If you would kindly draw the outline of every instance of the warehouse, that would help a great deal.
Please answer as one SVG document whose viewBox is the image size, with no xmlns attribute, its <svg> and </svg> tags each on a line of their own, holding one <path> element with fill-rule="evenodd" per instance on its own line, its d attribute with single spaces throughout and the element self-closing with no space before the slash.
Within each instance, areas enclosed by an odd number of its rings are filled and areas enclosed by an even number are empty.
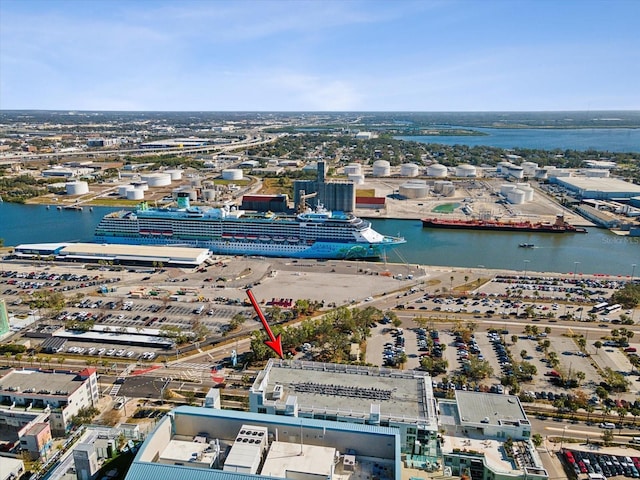
<svg viewBox="0 0 640 480">
<path fill-rule="evenodd" d="M 560 185 L 575 193 L 577 197 L 584 199 L 626 199 L 640 195 L 640 186 L 620 179 L 612 178 L 582 177 L 551 177 L 550 182 Z"/>
</svg>

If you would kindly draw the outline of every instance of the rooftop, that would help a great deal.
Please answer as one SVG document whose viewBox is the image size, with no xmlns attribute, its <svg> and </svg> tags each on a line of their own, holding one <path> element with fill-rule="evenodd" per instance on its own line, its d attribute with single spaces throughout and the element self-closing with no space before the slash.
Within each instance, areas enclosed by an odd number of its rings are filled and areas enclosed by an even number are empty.
<svg viewBox="0 0 640 480">
<path fill-rule="evenodd" d="M 70 395 L 80 387 L 84 382 L 76 372 L 43 372 L 35 370 L 13 370 L 6 375 L 0 378 L 0 391 L 9 392 L 22 395 L 26 393 L 46 395 L 56 395 L 56 392 L 66 392 L 65 396 Z"/>
<path fill-rule="evenodd" d="M 579 177 L 563 177 L 558 179 L 559 182 L 571 185 L 576 188 L 586 190 L 606 191 L 614 193 L 621 193 L 636 192 L 640 195 L 640 186 L 617 178 Z"/>
<path fill-rule="evenodd" d="M 265 377 L 259 376 L 254 385 L 258 385 L 266 392 L 268 400 L 276 385 L 282 385 L 282 394 L 279 401 L 283 407 L 288 396 L 295 396 L 300 410 L 338 412 L 351 416 L 369 417 L 372 405 L 379 405 L 381 418 L 402 422 L 420 422 L 436 427 L 435 407 L 430 377 L 423 372 L 391 370 L 387 369 L 311 362 L 291 361 L 273 361 L 264 369 Z M 268 380 L 262 383 L 263 377 Z"/>
<path fill-rule="evenodd" d="M 456 399 L 461 423 L 477 424 L 500 425 L 502 421 L 520 421 L 528 423 L 526 415 L 518 398 L 512 395 L 491 394 L 479 392 L 456 390 Z"/>
</svg>

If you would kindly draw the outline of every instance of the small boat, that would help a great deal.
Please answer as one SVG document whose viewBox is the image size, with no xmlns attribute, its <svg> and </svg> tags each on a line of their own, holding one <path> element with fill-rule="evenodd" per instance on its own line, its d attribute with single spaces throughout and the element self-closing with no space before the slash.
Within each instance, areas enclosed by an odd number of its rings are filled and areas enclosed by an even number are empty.
<svg viewBox="0 0 640 480">
<path fill-rule="evenodd" d="M 521 243 L 520 245 L 519 243 L 519 248 L 533 248 L 536 246 L 532 243 Z"/>
</svg>

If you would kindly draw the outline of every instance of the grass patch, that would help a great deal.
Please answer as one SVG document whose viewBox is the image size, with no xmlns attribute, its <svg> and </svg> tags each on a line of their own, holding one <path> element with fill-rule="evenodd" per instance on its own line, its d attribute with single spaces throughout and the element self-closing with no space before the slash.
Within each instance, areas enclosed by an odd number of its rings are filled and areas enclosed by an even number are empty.
<svg viewBox="0 0 640 480">
<path fill-rule="evenodd" d="M 453 213 L 454 210 L 460 206 L 460 204 L 458 203 L 448 203 L 440 205 L 439 205 L 433 208 L 431 212 L 438 213 Z"/>
</svg>

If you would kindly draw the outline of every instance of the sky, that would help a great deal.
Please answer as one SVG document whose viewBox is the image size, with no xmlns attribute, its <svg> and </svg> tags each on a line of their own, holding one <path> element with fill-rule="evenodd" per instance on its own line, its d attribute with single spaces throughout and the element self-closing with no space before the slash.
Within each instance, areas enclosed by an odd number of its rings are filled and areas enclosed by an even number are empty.
<svg viewBox="0 0 640 480">
<path fill-rule="evenodd" d="M 0 109 L 208 111 L 489 111 L 640 110 L 640 0 L 176 0 L 0 0 Z"/>
</svg>

